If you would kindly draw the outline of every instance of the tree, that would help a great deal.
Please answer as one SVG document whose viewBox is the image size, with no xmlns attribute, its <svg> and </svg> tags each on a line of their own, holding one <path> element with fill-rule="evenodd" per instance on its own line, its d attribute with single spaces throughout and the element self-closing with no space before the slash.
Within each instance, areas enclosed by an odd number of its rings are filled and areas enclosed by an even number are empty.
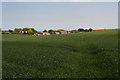
<svg viewBox="0 0 120 80">
<path fill-rule="evenodd" d="M 83 31 L 87 32 L 90 30 L 86 29 Z"/>
<path fill-rule="evenodd" d="M 34 28 L 30 28 L 33 32 L 37 32 Z"/>
<path fill-rule="evenodd" d="M 81 32 L 85 30 L 83 28 L 79 28 L 79 29 L 77 30 Z"/>
<path fill-rule="evenodd" d="M 51 33 L 55 31 L 51 29 L 47 31 L 49 32 L 47 33 Z"/>
<path fill-rule="evenodd" d="M 47 32 L 47 30 L 42 31 L 45 32 Z"/>
<path fill-rule="evenodd" d="M 66 31 L 63 29 L 60 29 L 56 30 L 56 32 L 62 31 Z"/>
<path fill-rule="evenodd" d="M 23 28 L 22 31 L 27 31 L 27 34 L 33 34 L 37 32 L 34 28 Z"/>
<path fill-rule="evenodd" d="M 9 34 L 11 32 L 7 31 L 2 31 L 2 34 Z"/>
<path fill-rule="evenodd" d="M 72 30 L 71 33 L 78 33 L 80 31 L 76 30 Z"/>
<path fill-rule="evenodd" d="M 21 28 L 17 29 L 19 28 L 15 28 L 14 30 L 17 34 L 18 33 L 22 30 Z"/>
<path fill-rule="evenodd" d="M 21 30 L 26 31 L 27 31 L 31 28 L 24 28 Z"/>
<path fill-rule="evenodd" d="M 14 31 L 10 33 L 14 34 L 17 34 L 19 32 Z"/>
<path fill-rule="evenodd" d="M 12 32 L 14 31 L 10 29 L 7 31 Z"/>
<path fill-rule="evenodd" d="M 28 29 L 28 34 L 34 34 L 35 32 L 34 31 L 30 29 L 29 31 Z"/>
<path fill-rule="evenodd" d="M 91 28 L 89 28 L 89 30 L 91 33 L 93 29 Z"/>
</svg>

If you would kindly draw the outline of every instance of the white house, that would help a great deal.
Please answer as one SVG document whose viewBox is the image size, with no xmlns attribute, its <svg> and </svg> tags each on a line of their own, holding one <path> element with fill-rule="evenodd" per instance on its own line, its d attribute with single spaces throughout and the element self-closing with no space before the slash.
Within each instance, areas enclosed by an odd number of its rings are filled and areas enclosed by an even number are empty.
<svg viewBox="0 0 120 80">
<path fill-rule="evenodd" d="M 55 32 L 55 34 L 60 34 L 60 32 Z"/>
</svg>

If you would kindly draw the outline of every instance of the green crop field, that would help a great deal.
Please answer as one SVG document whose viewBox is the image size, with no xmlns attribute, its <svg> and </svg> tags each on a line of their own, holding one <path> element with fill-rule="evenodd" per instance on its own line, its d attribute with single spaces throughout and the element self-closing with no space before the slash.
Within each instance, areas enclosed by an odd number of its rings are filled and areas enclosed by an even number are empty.
<svg viewBox="0 0 120 80">
<path fill-rule="evenodd" d="M 3 78 L 114 78 L 118 77 L 118 32 L 117 30 L 115 31 L 107 31 L 89 32 L 77 33 L 58 35 L 37 36 L 28 35 L 16 34 L 3 34 L 3 43 L 2 48 L 3 52 L 2 56 L 3 59 L 2 64 L 3 72 L 2 74 Z"/>
</svg>

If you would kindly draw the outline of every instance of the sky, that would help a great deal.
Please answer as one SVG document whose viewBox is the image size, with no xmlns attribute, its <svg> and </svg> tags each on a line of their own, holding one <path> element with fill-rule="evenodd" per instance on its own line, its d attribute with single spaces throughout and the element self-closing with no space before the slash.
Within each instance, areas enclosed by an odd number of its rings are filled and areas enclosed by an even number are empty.
<svg viewBox="0 0 120 80">
<path fill-rule="evenodd" d="M 32 2 L 118 2 L 120 0 L 0 0 L 3 2 L 29 2 L 27 1 Z"/>
<path fill-rule="evenodd" d="M 114 28 L 118 28 L 118 3 L 116 2 L 74 2 L 76 3 L 72 2 L 3 2 L 2 5 L 2 29 L 5 30 L 17 28 L 30 27 L 32 27 L 36 29 L 37 30 L 41 30 L 48 29 L 46 30 L 53 29 L 60 29 L 71 30 L 81 28 L 86 28 L 101 29 Z M 21 0 L 10 0 L 13 1 L 23 1 Z M 90 0 L 92 1 L 94 1 L 94 0 Z M 58 0 L 53 0 L 56 1 Z M 47 1 L 49 0 L 45 0 Z"/>
<path fill-rule="evenodd" d="M 0 1 L 0 28 L 2 28 L 2 3 Z"/>
</svg>

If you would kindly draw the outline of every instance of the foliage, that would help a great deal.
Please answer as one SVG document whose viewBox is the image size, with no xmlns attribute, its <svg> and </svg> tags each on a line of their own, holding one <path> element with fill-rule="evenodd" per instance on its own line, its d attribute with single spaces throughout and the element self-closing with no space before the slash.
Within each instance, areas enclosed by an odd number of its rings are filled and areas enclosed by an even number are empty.
<svg viewBox="0 0 120 80">
<path fill-rule="evenodd" d="M 38 32 L 33 28 L 29 28 L 35 33 Z"/>
<path fill-rule="evenodd" d="M 35 32 L 34 31 L 30 29 L 29 31 L 28 29 L 28 34 L 34 34 Z"/>
<path fill-rule="evenodd" d="M 33 34 L 37 32 L 34 28 L 22 28 L 24 29 L 19 28 L 15 28 L 13 32 L 11 33 L 16 33 L 16 34 L 21 32 L 19 31 L 27 31 L 29 35 L 30 34 Z"/>
<path fill-rule="evenodd" d="M 78 33 L 80 31 L 74 30 L 72 30 L 71 33 Z"/>
<path fill-rule="evenodd" d="M 14 31 L 10 29 L 7 31 L 12 32 Z"/>
<path fill-rule="evenodd" d="M 90 33 L 93 29 L 91 28 L 89 28 Z"/>
<path fill-rule="evenodd" d="M 49 32 L 47 33 L 51 33 L 55 31 L 51 29 L 47 31 Z"/>
<path fill-rule="evenodd" d="M 56 30 L 56 32 L 62 31 L 66 31 L 63 29 L 60 29 Z"/>
<path fill-rule="evenodd" d="M 13 30 L 17 33 L 18 33 L 23 30 L 20 28 L 16 28 Z"/>
<path fill-rule="evenodd" d="M 19 32 L 16 31 L 14 31 L 10 33 L 14 34 L 17 34 Z"/>
<path fill-rule="evenodd" d="M 26 31 L 27 31 L 31 28 L 24 28 L 21 30 Z"/>
<path fill-rule="evenodd" d="M 47 32 L 47 30 L 42 31 L 45 32 Z"/>
<path fill-rule="evenodd" d="M 84 29 L 83 28 L 79 28 L 78 31 L 84 31 Z"/>
<path fill-rule="evenodd" d="M 78 31 L 81 32 L 91 32 L 92 30 L 92 28 L 87 29 L 79 28 Z"/>
<path fill-rule="evenodd" d="M 8 31 L 2 31 L 2 34 L 10 34 L 10 32 Z"/>
</svg>

